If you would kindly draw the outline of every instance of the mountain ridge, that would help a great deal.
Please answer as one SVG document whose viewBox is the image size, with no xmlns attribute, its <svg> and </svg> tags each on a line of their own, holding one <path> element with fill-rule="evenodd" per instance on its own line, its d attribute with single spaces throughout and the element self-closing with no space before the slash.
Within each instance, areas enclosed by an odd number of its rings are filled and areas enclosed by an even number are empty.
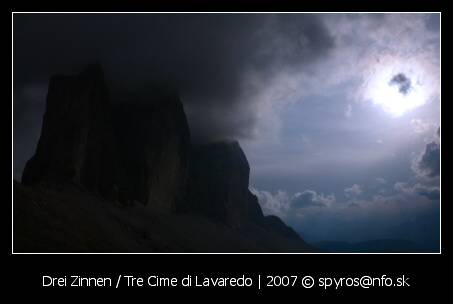
<svg viewBox="0 0 453 304">
<path fill-rule="evenodd" d="M 248 252 L 252 251 L 301 252 L 317 250 L 300 239 L 299 235 L 276 216 L 264 216 L 257 199 L 249 190 L 249 165 L 246 157 L 237 141 L 224 141 L 198 145 L 192 143 L 183 105 L 175 92 L 157 86 L 144 100 L 112 104 L 101 65 L 89 66 L 77 76 L 54 76 L 50 80 L 42 131 L 35 154 L 27 163 L 22 176 L 22 184 L 14 182 L 15 236 L 18 248 L 31 252 L 37 243 L 48 244 L 48 247 L 37 246 L 44 251 L 58 249 L 108 251 L 115 250 L 164 251 L 227 251 Z M 101 230 L 97 218 L 118 235 L 118 239 Z M 156 236 L 156 231 L 168 238 L 157 241 L 144 236 Z M 40 233 L 30 222 L 42 227 L 48 233 Z M 133 240 L 147 245 L 128 244 L 127 235 Z M 219 237 L 217 242 L 213 242 L 211 231 L 216 231 Z M 87 247 L 84 240 L 96 238 L 99 246 L 93 241 Z M 230 246 L 212 245 L 223 239 Z M 196 235 L 210 242 L 195 242 Z M 87 230 L 80 224 L 89 222 Z M 183 235 L 185 231 L 192 231 L 193 235 Z M 162 221 L 163 217 L 169 221 L 165 225 Z"/>
</svg>

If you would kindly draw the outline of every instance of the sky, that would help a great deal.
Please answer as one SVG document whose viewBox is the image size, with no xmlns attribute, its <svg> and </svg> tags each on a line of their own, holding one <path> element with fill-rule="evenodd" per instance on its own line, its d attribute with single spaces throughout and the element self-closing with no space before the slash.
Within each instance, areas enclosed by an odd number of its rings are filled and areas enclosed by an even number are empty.
<svg viewBox="0 0 453 304">
<path fill-rule="evenodd" d="M 91 14 L 15 14 L 14 19 L 14 88 L 14 177 L 19 179 L 25 163 L 33 154 L 39 137 L 49 77 L 54 74 L 79 72 L 88 63 L 99 62 L 103 65 L 113 99 L 120 99 L 131 94 L 146 95 L 146 84 L 158 82 L 169 84 L 178 90 L 186 111 L 194 143 L 232 139 L 239 140 L 251 166 L 250 188 L 257 196 L 265 214 L 277 214 L 308 241 L 359 241 L 386 238 L 408 239 L 431 248 L 438 248 L 440 195 L 440 22 L 438 14 Z"/>
</svg>

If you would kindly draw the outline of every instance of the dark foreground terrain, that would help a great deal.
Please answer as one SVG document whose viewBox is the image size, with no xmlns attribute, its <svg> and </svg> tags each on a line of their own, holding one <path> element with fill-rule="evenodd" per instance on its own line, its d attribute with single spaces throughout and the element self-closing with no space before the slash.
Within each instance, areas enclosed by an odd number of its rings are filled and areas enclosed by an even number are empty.
<svg viewBox="0 0 453 304">
<path fill-rule="evenodd" d="M 111 203 L 93 195 L 74 189 L 61 191 L 46 189 L 27 187 L 15 182 L 14 187 L 14 252 L 21 252 L 307 252 L 315 250 L 298 238 L 286 237 L 256 224 L 250 224 L 239 230 L 234 230 L 225 225 L 195 214 L 169 214 L 153 212 L 141 204 L 126 206 Z"/>
</svg>

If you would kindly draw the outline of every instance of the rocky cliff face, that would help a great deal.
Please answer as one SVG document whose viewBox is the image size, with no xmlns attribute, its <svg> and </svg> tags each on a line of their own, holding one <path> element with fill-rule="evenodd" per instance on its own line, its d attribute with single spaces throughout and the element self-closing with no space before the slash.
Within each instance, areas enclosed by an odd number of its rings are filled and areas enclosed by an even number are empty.
<svg viewBox="0 0 453 304">
<path fill-rule="evenodd" d="M 247 208 L 249 196 L 248 190 L 249 174 L 249 165 L 244 153 L 237 142 L 220 142 L 193 148 L 189 167 L 188 194 L 188 208 L 192 211 L 199 212 L 207 216 L 223 222 L 235 228 L 241 227 L 247 219 Z"/>
<path fill-rule="evenodd" d="M 50 80 L 46 108 L 41 135 L 35 155 L 29 160 L 23 173 L 22 181 L 24 185 L 45 184 L 72 184 L 100 194 L 108 199 L 127 203 L 138 201 L 160 211 L 172 211 L 180 201 L 185 188 L 187 157 L 190 146 L 189 130 L 181 102 L 176 95 L 157 89 L 150 93 L 146 101 L 133 101 L 112 105 L 104 79 L 102 68 L 98 65 L 92 65 L 77 76 L 55 76 Z"/>
<path fill-rule="evenodd" d="M 116 123 L 115 127 L 122 174 L 119 179 L 121 201 L 134 200 L 142 202 L 154 209 L 164 211 L 172 211 L 182 204 L 186 183 L 188 157 L 190 148 L 190 135 L 182 104 L 176 94 L 156 88 L 149 94 L 147 100 L 141 101 L 127 102 L 115 105 L 114 115 Z"/>
<path fill-rule="evenodd" d="M 193 148 L 189 166 L 188 192 L 186 208 L 192 212 L 197 212 L 222 222 L 235 229 L 247 229 L 248 225 L 253 224 L 273 233 L 289 238 L 300 239 L 297 233 L 291 228 L 284 224 L 282 220 L 276 216 L 264 216 L 256 196 L 249 191 L 249 176 L 250 168 L 246 157 L 237 141 L 231 142 L 220 142 L 199 146 Z"/>
<path fill-rule="evenodd" d="M 262 210 L 259 204 L 258 199 L 255 195 L 248 190 L 247 197 L 248 195 L 247 202 L 247 216 L 248 220 L 252 222 L 257 224 L 261 224 L 264 217 Z"/>
<path fill-rule="evenodd" d="M 97 65 L 89 66 L 89 67 L 80 74 L 75 76 L 55 76 L 51 78 L 48 90 L 46 109 L 43 121 L 42 130 L 35 155 L 27 162 L 23 174 L 22 181 L 24 185 L 67 183 L 81 185 L 91 191 L 98 192 L 110 198 L 115 181 L 116 171 L 115 143 L 113 133 L 108 91 L 104 81 L 104 77 L 101 67 Z"/>
</svg>

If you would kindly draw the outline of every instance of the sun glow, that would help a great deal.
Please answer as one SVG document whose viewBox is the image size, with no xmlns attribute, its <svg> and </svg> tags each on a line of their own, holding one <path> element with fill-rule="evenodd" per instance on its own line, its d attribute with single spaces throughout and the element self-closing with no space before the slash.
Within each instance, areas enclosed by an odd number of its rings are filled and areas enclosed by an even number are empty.
<svg viewBox="0 0 453 304">
<path fill-rule="evenodd" d="M 428 97 L 427 91 L 424 85 L 421 71 L 415 67 L 408 69 L 394 64 L 394 66 L 377 67 L 368 84 L 366 92 L 367 98 L 371 100 L 374 104 L 379 106 L 386 112 L 395 117 L 398 117 L 409 111 L 421 106 L 426 103 Z"/>
</svg>

